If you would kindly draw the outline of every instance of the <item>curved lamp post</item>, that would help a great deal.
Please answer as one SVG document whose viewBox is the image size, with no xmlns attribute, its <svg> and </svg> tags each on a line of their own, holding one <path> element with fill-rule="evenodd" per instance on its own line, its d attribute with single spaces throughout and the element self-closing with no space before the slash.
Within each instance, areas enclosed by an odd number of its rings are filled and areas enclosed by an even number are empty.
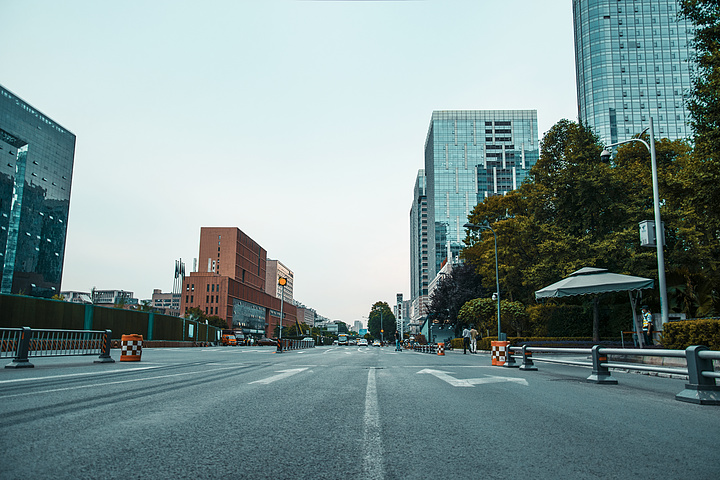
<svg viewBox="0 0 720 480">
<path fill-rule="evenodd" d="M 664 325 L 668 320 L 668 308 L 664 261 L 664 239 L 660 213 L 658 177 L 653 125 L 653 120 L 651 116 L 649 130 L 650 144 L 639 138 L 634 138 L 607 145 L 601 154 L 601 159 L 606 160 L 610 158 L 611 154 L 608 148 L 632 142 L 640 142 L 648 149 L 651 159 L 653 195 L 654 217 L 656 236 L 656 244 L 658 271 L 658 282 L 660 294 L 661 308 L 661 321 Z"/>
<path fill-rule="evenodd" d="M 494 237 L 495 253 L 496 287 L 495 294 L 497 301 L 498 341 L 504 340 L 503 334 L 501 332 L 500 300 L 499 278 L 498 261 L 497 238 L 494 230 L 487 221 L 481 225 L 469 223 L 464 224 L 464 228 L 476 230 L 490 230 L 493 234 Z"/>
</svg>

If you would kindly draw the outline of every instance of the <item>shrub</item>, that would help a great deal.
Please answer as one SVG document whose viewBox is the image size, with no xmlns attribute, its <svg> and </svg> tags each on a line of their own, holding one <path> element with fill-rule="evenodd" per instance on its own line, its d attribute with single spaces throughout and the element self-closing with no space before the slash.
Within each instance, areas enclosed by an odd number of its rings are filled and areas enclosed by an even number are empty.
<svg viewBox="0 0 720 480">
<path fill-rule="evenodd" d="M 703 345 L 713 350 L 720 350 L 720 320 L 716 319 L 708 319 L 706 320 L 692 320 L 676 322 L 668 322 L 663 326 L 662 343 L 666 348 L 675 349 L 684 349 L 692 345 Z"/>
</svg>

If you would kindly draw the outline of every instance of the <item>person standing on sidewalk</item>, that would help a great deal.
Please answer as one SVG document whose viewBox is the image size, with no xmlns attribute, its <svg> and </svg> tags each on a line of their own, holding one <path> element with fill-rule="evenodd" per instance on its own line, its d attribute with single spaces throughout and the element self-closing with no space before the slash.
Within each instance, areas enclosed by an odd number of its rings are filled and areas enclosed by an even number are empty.
<svg viewBox="0 0 720 480">
<path fill-rule="evenodd" d="M 477 340 L 478 332 L 475 328 L 474 325 L 470 331 L 470 349 L 471 353 L 476 354 L 477 352 Z"/>
<path fill-rule="evenodd" d="M 466 354 L 468 349 L 470 345 L 470 330 L 469 330 L 466 325 L 463 331 L 463 343 L 464 349 L 463 354 Z"/>
<path fill-rule="evenodd" d="M 395 351 L 402 351 L 402 349 L 400 346 L 400 335 L 398 331 L 396 329 L 395 334 L 395 341 L 396 347 Z"/>
<path fill-rule="evenodd" d="M 642 308 L 643 324 L 643 330 L 644 342 L 646 346 L 654 346 L 653 333 L 654 327 L 652 315 L 648 306 L 644 305 Z"/>
</svg>

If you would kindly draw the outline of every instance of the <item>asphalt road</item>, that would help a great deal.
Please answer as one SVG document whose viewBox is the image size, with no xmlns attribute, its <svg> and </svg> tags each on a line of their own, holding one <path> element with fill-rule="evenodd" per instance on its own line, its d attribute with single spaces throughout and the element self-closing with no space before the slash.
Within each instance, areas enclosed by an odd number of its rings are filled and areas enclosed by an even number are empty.
<svg viewBox="0 0 720 480">
<path fill-rule="evenodd" d="M 119 362 L 119 351 L 113 350 L 114 364 L 93 364 L 94 357 L 31 358 L 35 369 L 0 369 L 0 479 L 163 478 L 384 479 L 455 478 L 465 479 L 560 478 L 720 479 L 720 407 L 695 405 L 676 401 L 673 396 L 682 390 L 686 381 L 615 372 L 619 385 L 586 384 L 589 369 L 542 363 L 536 373 L 491 366 L 489 355 L 451 352 L 444 356 L 407 352 L 395 353 L 391 347 L 321 347 L 275 354 L 271 347 L 229 347 L 144 350 L 141 362 Z"/>
</svg>

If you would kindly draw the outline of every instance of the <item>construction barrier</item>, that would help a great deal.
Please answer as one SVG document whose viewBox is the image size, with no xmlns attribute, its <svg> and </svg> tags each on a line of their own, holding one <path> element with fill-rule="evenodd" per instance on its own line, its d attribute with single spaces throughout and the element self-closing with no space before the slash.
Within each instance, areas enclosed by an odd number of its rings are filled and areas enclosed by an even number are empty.
<svg viewBox="0 0 720 480">
<path fill-rule="evenodd" d="M 443 341 L 442 343 L 438 343 L 438 348 L 437 355 L 442 356 L 446 355 L 445 354 L 445 350 Z"/>
<path fill-rule="evenodd" d="M 122 335 L 121 340 L 121 354 L 120 361 L 140 361 L 142 353 L 142 345 L 143 339 L 142 335 L 134 334 L 130 334 L 128 335 Z"/>
<path fill-rule="evenodd" d="M 491 341 L 491 364 L 494 366 L 503 366 L 507 360 L 507 356 L 509 353 L 509 341 Z"/>
</svg>

